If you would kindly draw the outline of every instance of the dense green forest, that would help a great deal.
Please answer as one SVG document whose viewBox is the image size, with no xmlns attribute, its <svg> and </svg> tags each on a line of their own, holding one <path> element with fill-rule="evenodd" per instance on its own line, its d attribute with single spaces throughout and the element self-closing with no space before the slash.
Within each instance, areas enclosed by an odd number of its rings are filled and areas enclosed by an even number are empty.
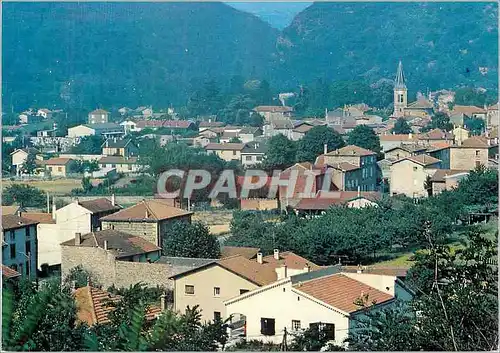
<svg viewBox="0 0 500 353">
<path fill-rule="evenodd" d="M 32 106 L 60 107 L 67 110 L 90 109 L 100 105 L 108 109 L 152 104 L 156 108 L 177 107 L 195 103 L 196 94 L 208 83 L 215 82 L 222 96 L 229 92 L 235 77 L 245 77 L 246 93 L 265 81 L 273 94 L 282 91 L 298 91 L 301 85 L 309 88 L 310 97 L 305 91 L 301 100 L 313 100 L 312 107 L 324 105 L 325 99 L 332 104 L 342 103 L 338 96 L 348 92 L 359 95 L 371 89 L 370 103 L 381 107 L 391 102 L 385 92 L 391 83 L 398 60 L 403 60 L 411 97 L 420 90 L 474 86 L 496 91 L 498 71 L 497 64 L 498 52 L 497 3 L 315 3 L 299 13 L 288 27 L 280 31 L 253 15 L 239 11 L 225 4 L 215 3 L 6 3 L 3 8 L 3 111 L 17 111 Z M 252 104 L 265 104 L 267 100 L 250 97 Z M 246 97 L 240 97 L 233 105 L 247 105 Z M 318 91 L 326 94 L 311 94 Z"/>
</svg>

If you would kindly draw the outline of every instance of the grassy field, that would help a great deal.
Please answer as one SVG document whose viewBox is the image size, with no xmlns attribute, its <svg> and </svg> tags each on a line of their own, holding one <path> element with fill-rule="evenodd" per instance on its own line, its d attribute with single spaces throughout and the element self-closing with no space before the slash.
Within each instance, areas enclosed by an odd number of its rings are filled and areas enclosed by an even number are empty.
<svg viewBox="0 0 500 353">
<path fill-rule="evenodd" d="M 15 184 L 26 184 L 40 189 L 53 195 L 69 195 L 72 189 L 81 187 L 81 179 L 68 179 L 46 180 L 17 181 L 12 181 L 8 179 L 2 179 L 2 187 L 5 188 L 10 185 Z"/>
</svg>

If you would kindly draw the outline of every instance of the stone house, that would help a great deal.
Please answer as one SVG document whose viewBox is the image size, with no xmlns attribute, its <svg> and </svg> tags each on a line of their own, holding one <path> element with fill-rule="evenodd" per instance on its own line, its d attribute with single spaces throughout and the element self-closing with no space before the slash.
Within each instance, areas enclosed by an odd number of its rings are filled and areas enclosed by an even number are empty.
<svg viewBox="0 0 500 353">
<path fill-rule="evenodd" d="M 451 112 L 452 114 L 461 113 L 466 116 L 470 118 L 476 118 L 486 120 L 487 110 L 476 106 L 472 106 L 454 105 L 452 110 Z"/>
<path fill-rule="evenodd" d="M 224 319 L 228 318 L 224 305 L 224 301 L 277 281 L 287 276 L 294 274 L 312 271 L 321 268 L 310 261 L 291 252 L 280 252 L 276 248 L 273 255 L 264 256 L 259 252 L 256 258 L 248 258 L 242 255 L 231 256 L 210 262 L 200 267 L 191 269 L 185 272 L 177 274 L 171 277 L 174 282 L 174 310 L 182 312 L 189 306 L 200 305 L 202 320 L 213 320 L 217 318 Z"/>
<path fill-rule="evenodd" d="M 266 122 L 270 122 L 270 121 L 283 119 L 291 117 L 293 112 L 293 108 L 285 106 L 257 106 L 252 110 L 263 116 Z"/>
<path fill-rule="evenodd" d="M 499 126 L 499 103 L 497 103 L 487 107 L 486 120 L 486 128 L 491 129 L 489 128 L 494 128 Z"/>
<path fill-rule="evenodd" d="M 387 149 L 384 153 L 384 158 L 391 161 L 395 161 L 399 159 L 425 153 L 427 149 L 425 146 L 416 144 L 399 144 L 401 145 Z"/>
<path fill-rule="evenodd" d="M 118 173 L 130 174 L 131 173 L 138 173 L 142 167 L 138 163 L 138 157 L 110 156 L 104 156 L 98 160 L 98 163 L 100 170 L 96 172 L 92 172 L 94 177 L 99 177 L 105 175 L 113 170 L 114 170 Z"/>
<path fill-rule="evenodd" d="M 246 144 L 240 143 L 210 143 L 205 146 L 205 151 L 206 150 L 208 154 L 215 154 L 222 159 L 229 162 L 234 160 L 239 161 L 241 160 L 241 152 L 244 148 Z"/>
<path fill-rule="evenodd" d="M 432 195 L 436 195 L 440 193 L 445 190 L 452 190 L 458 186 L 458 182 L 469 175 L 468 171 L 461 170 L 439 169 L 431 176 L 432 190 Z"/>
<path fill-rule="evenodd" d="M 168 289 L 173 288 L 173 282 L 169 277 L 179 272 L 183 272 L 196 267 L 215 260 L 183 258 L 177 258 L 160 256 L 161 249 L 154 244 L 150 243 L 142 238 L 112 229 L 108 229 L 83 235 L 75 234 L 74 238 L 61 244 L 61 270 L 62 278 L 66 277 L 72 268 L 79 266 L 93 274 L 99 283 L 105 288 L 112 286 L 119 288 L 126 288 L 137 283 L 142 282 L 151 287 L 162 286 Z"/>
<path fill-rule="evenodd" d="M 172 200 L 160 199 L 154 199 L 150 200 L 145 200 L 135 205 L 112 214 L 101 218 L 102 225 L 102 229 L 111 229 L 123 232 L 143 238 L 149 242 L 161 246 L 162 242 L 162 238 L 168 236 L 168 231 L 171 224 L 178 221 L 191 223 L 191 217 L 194 212 L 189 212 L 179 208 L 170 206 Z"/>
<path fill-rule="evenodd" d="M 478 165 L 488 166 L 488 159 L 498 153 L 498 145 L 492 145 L 490 140 L 488 138 L 481 136 L 474 136 L 462 142 L 461 145 L 456 145 L 450 146 L 450 160 L 449 169 L 470 170 L 474 170 Z"/>
<path fill-rule="evenodd" d="M 37 254 L 38 250 L 37 231 L 37 226 L 38 222 L 16 215 L 2 215 L 2 264 L 21 274 L 35 279 L 37 275 Z"/>
<path fill-rule="evenodd" d="M 108 138 L 102 145 L 102 156 L 117 156 L 128 157 L 137 156 L 139 151 L 138 147 L 133 143 L 131 139 L 119 139 L 115 138 Z"/>
<path fill-rule="evenodd" d="M 390 149 L 398 146 L 402 144 L 408 144 L 419 143 L 417 135 L 412 133 L 406 134 L 397 134 L 385 133 L 379 136 L 381 148 L 383 152 L 384 152 Z"/>
<path fill-rule="evenodd" d="M 102 109 L 97 109 L 89 113 L 88 118 L 88 124 L 103 124 L 108 123 L 109 117 L 109 113 L 106 111 Z"/>
<path fill-rule="evenodd" d="M 418 138 L 420 142 L 424 144 L 431 145 L 437 143 L 448 143 L 449 145 L 453 144 L 454 140 L 454 137 L 452 133 L 441 130 L 436 128 L 428 132 L 418 135 Z"/>
<path fill-rule="evenodd" d="M 341 163 L 347 163 L 360 169 L 361 169 L 361 177 L 358 181 L 355 187 L 359 186 L 362 191 L 377 191 L 377 185 L 378 171 L 376 153 L 354 145 L 349 145 L 339 149 L 326 153 L 318 157 L 316 164 L 320 161 L 326 165 L 338 165 Z"/>
<path fill-rule="evenodd" d="M 403 194 L 409 197 L 413 198 L 428 197 L 428 192 L 425 186 L 428 176 L 431 177 L 440 167 L 440 160 L 425 154 L 413 156 L 404 158 L 394 162 L 391 166 L 390 189 L 390 194 L 393 195 Z"/>
<path fill-rule="evenodd" d="M 292 139 L 293 132 L 294 126 L 293 122 L 289 119 L 284 119 L 280 120 L 274 120 L 268 123 L 266 123 L 263 127 L 264 136 L 268 137 L 272 137 L 281 134 L 285 136 L 289 139 Z"/>
<path fill-rule="evenodd" d="M 261 128 L 257 127 L 244 127 L 239 131 L 238 136 L 239 140 L 240 139 L 242 143 L 246 143 L 253 142 L 257 137 L 262 136 L 263 132 Z"/>
</svg>

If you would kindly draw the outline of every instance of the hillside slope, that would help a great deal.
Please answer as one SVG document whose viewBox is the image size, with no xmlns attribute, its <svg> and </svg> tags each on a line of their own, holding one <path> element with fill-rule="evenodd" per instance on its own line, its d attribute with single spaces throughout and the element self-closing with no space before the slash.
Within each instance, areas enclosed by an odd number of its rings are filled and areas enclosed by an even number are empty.
<svg viewBox="0 0 500 353">
<path fill-rule="evenodd" d="M 315 3 L 297 15 L 291 25 L 284 30 L 279 40 L 279 53 L 276 59 L 280 79 L 291 81 L 314 79 L 318 77 L 327 77 L 331 79 L 364 79 L 374 81 L 382 77 L 393 78 L 399 59 L 403 61 L 409 85 L 422 90 L 449 87 L 465 84 L 474 84 L 489 88 L 497 86 L 498 68 L 498 5 L 494 3 L 444 3 Z M 480 73 L 480 67 L 487 68 L 488 73 L 484 75 Z"/>
<path fill-rule="evenodd" d="M 185 91 L 199 84 L 202 78 L 229 77 L 234 74 L 265 76 L 271 54 L 274 50 L 278 31 L 253 15 L 242 12 L 222 3 L 111 3 L 4 3 L 3 9 L 3 86 L 5 99 L 14 101 L 16 106 L 45 105 L 66 103 L 70 105 L 95 106 L 151 104 L 165 106 L 185 101 Z"/>
</svg>

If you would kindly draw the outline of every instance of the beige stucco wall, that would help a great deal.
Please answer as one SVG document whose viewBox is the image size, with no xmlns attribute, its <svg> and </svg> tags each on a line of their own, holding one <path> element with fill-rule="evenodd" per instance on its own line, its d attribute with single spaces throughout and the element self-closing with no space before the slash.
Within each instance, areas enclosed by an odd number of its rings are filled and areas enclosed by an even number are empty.
<svg viewBox="0 0 500 353">
<path fill-rule="evenodd" d="M 428 196 L 427 192 L 424 187 L 427 176 L 432 176 L 438 166 L 430 166 L 426 168 L 418 164 L 408 160 L 405 160 L 400 162 L 396 163 L 391 166 L 391 171 L 390 194 L 404 194 L 409 197 L 424 197 Z"/>
<path fill-rule="evenodd" d="M 220 312 L 223 319 L 227 318 L 224 301 L 240 295 L 240 289 L 252 290 L 258 287 L 258 286 L 247 280 L 218 266 L 212 266 L 205 269 L 174 280 L 174 309 L 183 313 L 188 305 L 191 307 L 198 305 L 202 311 L 202 320 L 213 320 L 215 311 Z M 194 295 L 185 294 L 185 285 L 194 285 Z M 220 296 L 214 296 L 214 287 L 220 287 Z"/>
<path fill-rule="evenodd" d="M 78 126 L 71 128 L 68 129 L 68 137 L 81 137 L 85 136 L 94 135 L 95 134 L 95 130 L 92 129 L 82 125 Z"/>
<path fill-rule="evenodd" d="M 335 343 L 340 344 L 348 336 L 349 321 L 348 316 L 340 312 L 333 310 L 311 300 L 299 292 L 293 290 L 290 281 L 285 280 L 277 282 L 268 289 L 258 294 L 245 296 L 245 299 L 226 305 L 226 311 L 227 315 L 236 314 L 242 314 L 246 316 L 246 331 L 248 337 L 266 342 L 281 343 L 284 329 L 286 326 L 288 332 L 292 331 L 292 320 L 301 320 L 301 328 L 308 328 L 310 323 L 322 322 L 335 324 Z M 274 318 L 276 335 L 272 336 L 264 336 L 260 334 L 261 324 L 261 318 Z M 253 292 L 258 292 L 263 289 L 259 289 Z"/>
<path fill-rule="evenodd" d="M 14 165 L 15 166 L 24 164 L 26 160 L 28 155 L 26 152 L 20 150 L 13 154 L 12 155 L 12 165 Z"/>
<path fill-rule="evenodd" d="M 468 170 L 472 170 L 476 168 L 476 161 L 485 166 L 489 165 L 488 164 L 488 148 L 473 148 L 455 147 L 451 147 L 450 150 L 450 169 Z"/>
<path fill-rule="evenodd" d="M 398 148 L 391 151 L 385 153 L 385 159 L 393 160 L 397 160 L 411 156 L 412 154 L 409 152 L 400 148 Z"/>
<path fill-rule="evenodd" d="M 243 166 L 252 166 L 257 164 L 262 163 L 264 156 L 262 155 L 255 155 L 247 154 L 241 155 L 240 153 L 241 158 L 241 162 Z M 250 160 L 247 160 L 247 157 L 250 157 Z M 260 160 L 257 159 L 260 158 Z"/>
<path fill-rule="evenodd" d="M 69 163 L 65 165 L 48 165 L 44 167 L 47 169 L 51 176 L 55 176 L 66 177 L 68 171 Z"/>
<path fill-rule="evenodd" d="M 235 151 L 217 150 L 212 151 L 222 159 L 226 161 L 239 160 L 241 160 L 241 152 L 239 151 Z"/>
</svg>

